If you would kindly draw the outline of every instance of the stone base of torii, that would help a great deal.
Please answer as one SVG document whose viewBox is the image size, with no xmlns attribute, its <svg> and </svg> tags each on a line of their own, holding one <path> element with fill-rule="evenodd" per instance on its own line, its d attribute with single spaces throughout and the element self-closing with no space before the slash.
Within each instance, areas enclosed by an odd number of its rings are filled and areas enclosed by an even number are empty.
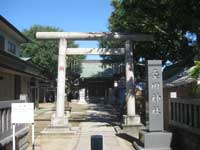
<svg viewBox="0 0 200 150">
<path fill-rule="evenodd" d="M 123 126 L 131 127 L 132 126 L 141 126 L 142 124 L 141 125 L 141 120 L 139 115 L 131 116 L 127 115 L 123 115 L 123 124 L 124 122 Z"/>
<path fill-rule="evenodd" d="M 68 114 L 61 117 L 57 117 L 56 114 L 53 114 L 51 118 L 51 126 L 54 127 L 69 127 L 69 124 L 68 119 L 69 115 Z"/>
</svg>

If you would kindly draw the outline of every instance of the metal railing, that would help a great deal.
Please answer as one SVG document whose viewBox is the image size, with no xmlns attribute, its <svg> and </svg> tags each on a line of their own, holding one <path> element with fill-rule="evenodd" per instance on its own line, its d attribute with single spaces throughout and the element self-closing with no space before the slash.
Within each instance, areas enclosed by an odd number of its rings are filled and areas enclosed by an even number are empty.
<svg viewBox="0 0 200 150">
<path fill-rule="evenodd" d="M 199 134 L 200 136 L 200 99 L 181 99 L 177 98 L 179 99 L 170 99 L 170 108 L 169 106 L 170 117 L 169 121 L 170 125 L 176 126 L 187 130 L 196 134 Z"/>
<path fill-rule="evenodd" d="M 0 101 L 0 142 L 6 138 L 12 135 L 12 131 L 11 116 L 11 104 L 14 103 L 21 103 L 25 101 L 19 100 L 9 100 L 7 101 Z M 24 125 L 26 124 L 16 124 L 16 131 L 18 131 L 26 126 Z"/>
</svg>

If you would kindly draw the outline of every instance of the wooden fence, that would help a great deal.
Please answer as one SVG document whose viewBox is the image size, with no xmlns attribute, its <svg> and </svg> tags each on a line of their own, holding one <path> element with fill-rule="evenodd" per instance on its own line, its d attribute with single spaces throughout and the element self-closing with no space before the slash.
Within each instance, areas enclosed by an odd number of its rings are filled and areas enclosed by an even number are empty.
<svg viewBox="0 0 200 150">
<path fill-rule="evenodd" d="M 170 99 L 169 111 L 170 115 L 169 121 L 170 125 L 172 125 L 181 128 L 185 129 L 193 133 L 200 135 L 200 99 L 181 99 L 177 98 L 179 99 Z"/>
</svg>

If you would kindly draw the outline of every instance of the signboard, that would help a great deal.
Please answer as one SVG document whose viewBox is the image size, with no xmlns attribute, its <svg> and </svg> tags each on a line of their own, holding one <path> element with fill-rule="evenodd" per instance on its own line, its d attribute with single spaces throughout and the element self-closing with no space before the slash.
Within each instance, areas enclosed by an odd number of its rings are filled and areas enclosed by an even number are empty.
<svg viewBox="0 0 200 150">
<path fill-rule="evenodd" d="M 14 123 L 34 123 L 34 104 L 32 103 L 12 103 L 11 112 L 11 122 Z"/>
<path fill-rule="evenodd" d="M 149 103 L 148 107 L 149 113 L 148 115 L 149 119 L 149 131 L 163 131 L 163 92 L 162 69 L 161 71 L 162 63 L 160 60 L 148 60 L 148 99 Z"/>
<path fill-rule="evenodd" d="M 175 92 L 170 92 L 170 98 L 177 98 L 177 93 Z"/>
<path fill-rule="evenodd" d="M 20 94 L 20 100 L 22 100 L 26 102 L 27 102 L 28 98 L 28 95 L 26 94 Z"/>
<path fill-rule="evenodd" d="M 12 103 L 11 108 L 11 120 L 13 128 L 13 142 L 12 147 L 13 145 L 13 150 L 16 150 L 15 145 L 16 145 L 15 140 L 15 124 L 18 123 L 31 123 L 32 125 L 32 149 L 34 149 L 34 104 L 32 103 Z"/>
</svg>

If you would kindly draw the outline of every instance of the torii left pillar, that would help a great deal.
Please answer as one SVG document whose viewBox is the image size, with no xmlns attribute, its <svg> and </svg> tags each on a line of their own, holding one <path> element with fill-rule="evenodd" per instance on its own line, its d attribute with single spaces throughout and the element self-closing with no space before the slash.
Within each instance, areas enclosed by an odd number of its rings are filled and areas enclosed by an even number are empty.
<svg viewBox="0 0 200 150">
<path fill-rule="evenodd" d="M 135 83 L 134 72 L 133 57 L 133 53 L 132 44 L 130 40 L 127 40 L 125 43 L 125 56 L 126 80 L 126 101 L 127 115 L 124 115 L 124 122 L 126 127 L 126 125 L 128 126 L 141 125 L 140 116 L 136 115 L 136 111 L 135 94 Z"/>
<path fill-rule="evenodd" d="M 65 116 L 64 112 L 65 100 L 65 88 L 66 70 L 66 56 L 67 40 L 65 38 L 61 38 L 59 41 L 59 47 L 58 64 L 58 68 L 57 85 L 57 95 L 56 110 L 56 114 L 53 115 L 51 121 L 51 125 L 54 126 L 68 126 L 68 116 Z"/>
</svg>

